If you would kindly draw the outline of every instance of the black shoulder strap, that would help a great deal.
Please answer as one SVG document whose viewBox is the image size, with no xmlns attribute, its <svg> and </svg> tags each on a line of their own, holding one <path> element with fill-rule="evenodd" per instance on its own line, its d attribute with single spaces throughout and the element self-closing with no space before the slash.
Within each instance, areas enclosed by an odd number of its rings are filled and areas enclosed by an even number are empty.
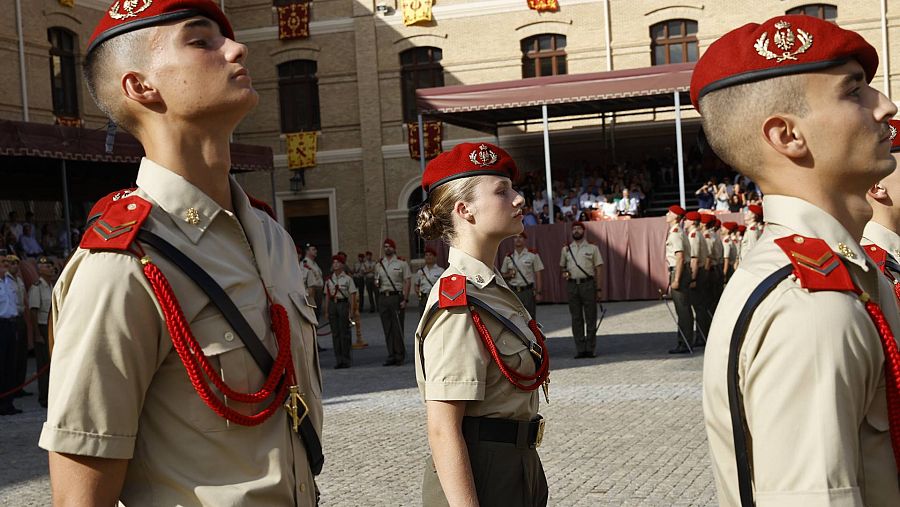
<svg viewBox="0 0 900 507">
<path fill-rule="evenodd" d="M 895 274 L 895 277 L 900 274 L 900 264 L 897 263 L 889 253 L 886 259 L 885 264 L 885 268 L 889 270 Z"/>
<path fill-rule="evenodd" d="M 519 275 L 527 285 L 529 283 L 527 279 L 521 271 L 517 265 L 517 264 L 513 257 L 512 253 L 511 252 L 508 256 L 512 263 L 515 269 Z"/>
<path fill-rule="evenodd" d="M 750 507 L 754 505 L 752 482 L 752 461 L 751 438 L 745 419 L 743 404 L 743 399 L 739 386 L 739 377 L 738 368 L 740 353 L 752 316 L 758 306 L 773 289 L 793 272 L 793 265 L 790 264 L 779 269 L 763 280 L 750 295 L 736 321 L 732 335 L 729 350 L 727 373 L 727 387 L 740 495 L 742 507 Z"/>
<path fill-rule="evenodd" d="M 585 276 L 589 278 L 593 276 L 589 274 L 578 264 L 577 259 L 574 255 L 572 251 L 570 243 L 566 245 L 568 252 L 576 266 Z"/>
<path fill-rule="evenodd" d="M 394 292 L 397 292 L 398 290 L 391 278 L 389 272 L 385 266 L 383 262 L 383 258 L 379 260 L 379 263 L 385 273 L 386 277 L 391 285 Z"/>
</svg>

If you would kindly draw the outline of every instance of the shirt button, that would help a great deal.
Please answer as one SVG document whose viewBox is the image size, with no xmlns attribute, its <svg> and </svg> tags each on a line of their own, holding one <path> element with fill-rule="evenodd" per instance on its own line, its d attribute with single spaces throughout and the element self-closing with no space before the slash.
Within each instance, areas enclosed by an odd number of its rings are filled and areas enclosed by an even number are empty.
<svg viewBox="0 0 900 507">
<path fill-rule="evenodd" d="M 234 339 L 234 335 L 233 333 L 229 331 L 224 334 L 224 339 L 229 342 L 233 341 Z"/>
<path fill-rule="evenodd" d="M 300 483 L 299 489 L 301 493 L 305 492 L 305 483 Z"/>
</svg>

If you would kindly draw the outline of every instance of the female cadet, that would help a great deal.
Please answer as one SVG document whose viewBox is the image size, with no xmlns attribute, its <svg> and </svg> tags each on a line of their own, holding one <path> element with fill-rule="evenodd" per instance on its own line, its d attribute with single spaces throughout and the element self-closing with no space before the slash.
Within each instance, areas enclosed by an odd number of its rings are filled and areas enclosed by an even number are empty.
<svg viewBox="0 0 900 507">
<path fill-rule="evenodd" d="M 548 498 L 546 479 L 536 449 L 543 435 L 543 421 L 538 414 L 539 388 L 547 395 L 549 360 L 540 329 L 493 265 L 501 240 L 521 233 L 523 197 L 511 187 L 518 173 L 515 163 L 504 150 L 486 143 L 464 143 L 430 161 L 421 182 L 429 197 L 418 215 L 418 233 L 427 240 L 440 238 L 450 245 L 449 266 L 430 293 L 425 312 L 416 332 L 416 379 L 426 405 L 428 439 L 433 454 L 426 466 L 423 488 L 424 506 L 544 506 Z"/>
</svg>

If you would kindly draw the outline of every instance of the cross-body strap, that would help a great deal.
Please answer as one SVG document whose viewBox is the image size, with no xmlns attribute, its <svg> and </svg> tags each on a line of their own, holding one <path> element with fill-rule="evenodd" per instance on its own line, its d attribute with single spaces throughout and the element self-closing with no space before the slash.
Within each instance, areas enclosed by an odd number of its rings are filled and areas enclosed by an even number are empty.
<svg viewBox="0 0 900 507">
<path fill-rule="evenodd" d="M 519 275 L 527 285 L 529 283 L 527 279 L 517 265 L 517 264 L 511 252 L 508 256 L 512 263 L 515 269 Z"/>
<path fill-rule="evenodd" d="M 383 258 L 379 260 L 379 263 L 385 273 L 386 277 L 391 285 L 393 291 L 397 292 L 398 290 L 396 286 L 390 276 L 389 272 L 385 266 L 383 262 Z"/>
<path fill-rule="evenodd" d="M 566 246 L 568 252 L 576 266 L 585 276 L 589 278 L 593 276 L 589 274 L 578 264 L 577 259 L 572 251 L 571 246 L 572 245 L 568 244 Z"/>
</svg>

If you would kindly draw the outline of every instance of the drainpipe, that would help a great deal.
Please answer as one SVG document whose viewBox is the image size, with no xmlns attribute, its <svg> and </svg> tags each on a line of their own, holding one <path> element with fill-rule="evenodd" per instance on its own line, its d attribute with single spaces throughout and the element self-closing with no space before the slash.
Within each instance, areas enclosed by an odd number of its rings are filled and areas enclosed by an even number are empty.
<svg viewBox="0 0 900 507">
<path fill-rule="evenodd" d="M 29 106 L 27 87 L 27 83 L 25 59 L 24 39 L 22 23 L 21 4 L 21 0 L 16 0 L 15 3 L 18 41 L 19 63 L 21 92 L 23 109 L 23 120 L 26 122 L 30 121 Z"/>
<path fill-rule="evenodd" d="M 610 12 L 610 5 L 609 7 L 610 0 L 604 0 L 605 33 L 606 70 L 609 71 L 613 70 L 611 48 L 611 35 Z M 883 4 L 886 0 L 882 0 Z"/>
<path fill-rule="evenodd" d="M 891 99 L 890 73 L 890 58 L 888 41 L 887 22 L 887 0 L 881 0 L 881 20 L 882 42 L 882 59 L 884 66 L 883 77 L 884 75 L 884 94 Z"/>
</svg>

